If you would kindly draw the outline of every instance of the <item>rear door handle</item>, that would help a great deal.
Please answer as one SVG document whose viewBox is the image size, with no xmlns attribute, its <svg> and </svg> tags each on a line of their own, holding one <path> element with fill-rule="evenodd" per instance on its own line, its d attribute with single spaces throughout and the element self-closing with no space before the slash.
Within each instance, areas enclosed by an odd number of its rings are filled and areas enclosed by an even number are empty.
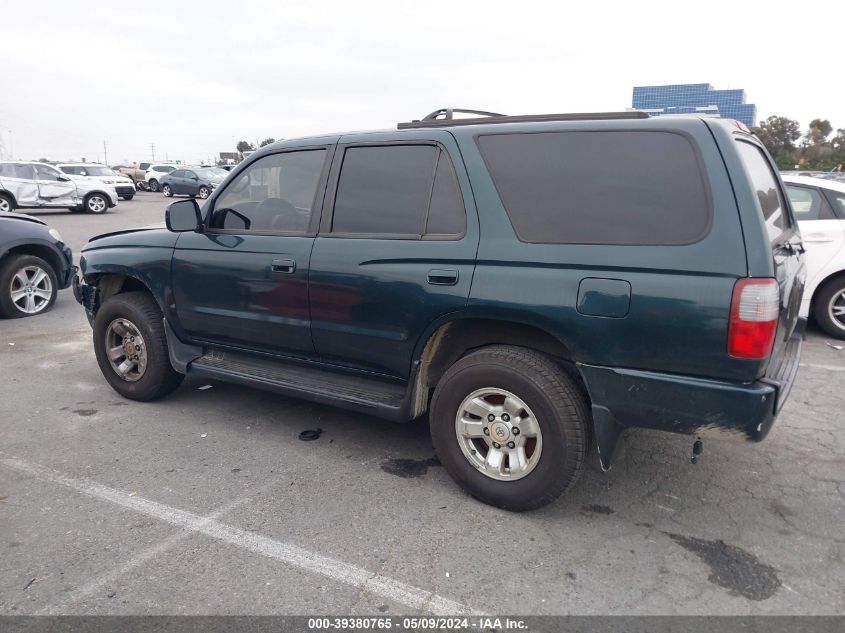
<svg viewBox="0 0 845 633">
<path fill-rule="evenodd" d="M 296 266 L 294 259 L 273 259 L 271 268 L 273 272 L 282 273 L 291 273 L 295 272 Z"/>
<path fill-rule="evenodd" d="M 428 283 L 432 285 L 457 285 L 459 275 L 457 270 L 434 269 L 429 271 L 427 277 Z"/>
</svg>

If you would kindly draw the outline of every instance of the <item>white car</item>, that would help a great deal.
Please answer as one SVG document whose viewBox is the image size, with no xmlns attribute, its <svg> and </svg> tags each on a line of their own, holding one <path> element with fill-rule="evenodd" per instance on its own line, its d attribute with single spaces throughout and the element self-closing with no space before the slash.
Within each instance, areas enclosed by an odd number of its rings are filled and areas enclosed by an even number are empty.
<svg viewBox="0 0 845 633">
<path fill-rule="evenodd" d="M 800 315 L 805 317 L 812 313 L 819 326 L 830 336 L 845 340 L 845 183 L 812 177 L 782 174 L 794 215 L 798 221 L 806 251 L 807 279 Z"/>
<path fill-rule="evenodd" d="M 118 197 L 113 185 L 106 185 L 97 180 L 89 179 L 74 181 L 67 175 L 53 166 L 45 163 L 20 161 L 2 161 L 0 165 L 0 211 L 13 211 L 18 208 L 67 208 L 73 211 L 86 211 L 92 213 L 103 213 L 117 204 Z"/>
<path fill-rule="evenodd" d="M 117 173 L 110 168 L 104 165 L 88 163 L 72 163 L 70 164 L 60 164 L 56 165 L 61 171 L 70 176 L 72 180 L 89 179 L 95 179 L 106 185 L 113 185 L 119 197 L 127 201 L 132 200 L 136 191 L 135 183 L 128 177 Z"/>
</svg>

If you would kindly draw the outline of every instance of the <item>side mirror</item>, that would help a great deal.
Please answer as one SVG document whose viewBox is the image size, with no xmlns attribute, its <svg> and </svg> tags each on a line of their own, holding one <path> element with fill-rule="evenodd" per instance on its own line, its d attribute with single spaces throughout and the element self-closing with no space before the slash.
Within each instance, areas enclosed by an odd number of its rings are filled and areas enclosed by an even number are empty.
<svg viewBox="0 0 845 633">
<path fill-rule="evenodd" d="M 66 176 L 57 176 L 57 181 L 62 182 L 69 182 L 70 180 L 70 178 Z"/>
<path fill-rule="evenodd" d="M 167 208 L 165 216 L 166 225 L 169 230 L 173 232 L 180 232 L 197 231 L 201 229 L 202 225 L 202 219 L 200 207 L 196 201 L 192 199 L 178 201 L 173 203 Z"/>
</svg>

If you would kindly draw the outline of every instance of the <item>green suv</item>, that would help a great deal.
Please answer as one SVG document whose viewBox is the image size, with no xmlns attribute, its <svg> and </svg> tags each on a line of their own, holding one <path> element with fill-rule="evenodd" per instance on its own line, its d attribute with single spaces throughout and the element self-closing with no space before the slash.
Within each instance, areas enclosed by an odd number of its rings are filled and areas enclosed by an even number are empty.
<svg viewBox="0 0 845 633">
<path fill-rule="evenodd" d="M 127 399 L 154 400 L 176 389 L 186 373 L 239 383 L 401 422 L 428 415 L 435 452 L 454 480 L 479 500 L 510 510 L 533 509 L 551 501 L 575 483 L 593 444 L 607 469 L 620 433 L 630 427 L 645 427 L 689 435 L 761 441 L 785 402 L 798 369 L 802 330 L 798 314 L 805 278 L 801 238 L 776 168 L 760 142 L 740 123 L 709 118 L 649 118 L 641 113 L 517 116 L 472 112 L 473 118 L 456 118 L 446 109 L 392 130 L 291 139 L 262 148 L 237 167 L 201 208 L 193 199 L 176 202 L 167 209 L 166 227 L 97 236 L 84 248 L 75 293 L 91 320 L 97 360 L 108 383 Z"/>
</svg>

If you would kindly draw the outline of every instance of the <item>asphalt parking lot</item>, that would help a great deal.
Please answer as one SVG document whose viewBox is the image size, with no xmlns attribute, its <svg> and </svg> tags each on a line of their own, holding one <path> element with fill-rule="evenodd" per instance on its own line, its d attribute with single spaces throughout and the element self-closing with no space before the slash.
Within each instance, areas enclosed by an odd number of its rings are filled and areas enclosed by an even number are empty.
<svg viewBox="0 0 845 633">
<path fill-rule="evenodd" d="M 62 292 L 53 311 L 35 318 L 0 322 L 0 614 L 394 614 L 480 612 L 505 614 L 845 614 L 845 439 L 841 401 L 845 388 L 845 353 L 812 328 L 804 349 L 803 365 L 791 398 L 766 441 L 756 446 L 706 440 L 700 464 L 690 465 L 691 438 L 641 431 L 627 434 L 612 472 L 601 473 L 595 458 L 571 493 L 538 512 L 513 514 L 483 505 L 464 495 L 435 461 L 425 423 L 402 425 L 227 384 L 188 379 L 174 395 L 153 404 L 124 400 L 106 385 L 95 362 L 88 323 L 69 290 Z M 103 216 L 50 212 L 37 214 L 59 230 L 77 253 L 90 235 L 162 221 L 167 199 L 159 194 L 142 193 Z M 320 427 L 324 432 L 316 442 L 299 441 L 300 431 Z"/>
</svg>

